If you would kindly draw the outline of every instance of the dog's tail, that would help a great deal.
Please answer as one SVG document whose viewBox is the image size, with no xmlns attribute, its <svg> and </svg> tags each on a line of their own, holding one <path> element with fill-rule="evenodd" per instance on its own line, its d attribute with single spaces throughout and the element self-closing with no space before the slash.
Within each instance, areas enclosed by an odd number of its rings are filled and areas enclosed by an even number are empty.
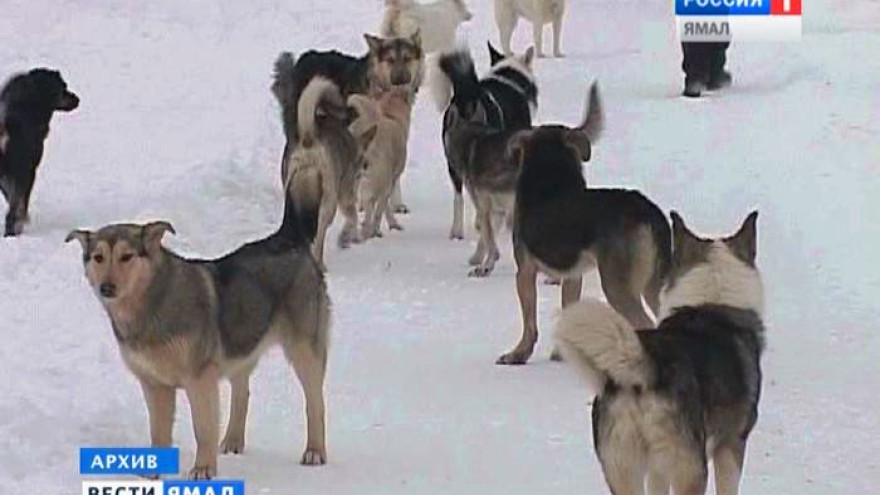
<svg viewBox="0 0 880 495">
<path fill-rule="evenodd" d="M 451 53 L 440 55 L 437 59 L 438 70 L 432 71 L 432 93 L 438 109 L 444 110 L 451 101 L 459 106 L 461 111 L 466 111 L 465 105 L 472 102 L 478 102 L 482 94 L 473 61 L 469 51 L 459 50 Z"/>
<path fill-rule="evenodd" d="M 636 387 L 647 388 L 653 381 L 654 374 L 652 360 L 645 352 L 634 329 L 624 318 L 603 302 L 593 299 L 586 299 L 563 310 L 555 335 L 556 341 L 565 359 L 575 365 L 598 395 L 609 380 L 621 387 Z"/>
<path fill-rule="evenodd" d="M 315 238 L 317 232 L 321 202 L 323 194 L 323 183 L 320 171 L 317 167 L 307 167 L 293 170 L 285 185 L 285 195 L 284 214 L 279 234 L 299 246 L 309 246 Z"/>
<path fill-rule="evenodd" d="M 282 119 L 285 135 L 290 141 L 296 141 L 297 105 L 300 95 L 301 83 L 297 76 L 295 68 L 296 58 L 291 52 L 282 52 L 274 64 L 274 81 L 270 89 L 282 108 Z"/>
<path fill-rule="evenodd" d="M 317 75 L 307 85 L 300 96 L 297 106 L 297 127 L 300 144 L 305 147 L 310 147 L 318 138 L 319 131 L 318 125 L 319 117 L 330 116 L 341 119 L 347 119 L 347 109 L 338 87 L 331 80 Z"/>
<path fill-rule="evenodd" d="M 604 129 L 604 114 L 598 88 L 598 82 L 593 82 L 589 91 L 589 95 L 587 99 L 583 122 L 578 129 L 586 134 L 591 144 L 595 144 L 599 140 Z"/>
<path fill-rule="evenodd" d="M 385 0 L 386 7 L 392 8 L 396 8 L 401 9 L 413 6 L 414 4 L 414 0 Z"/>
</svg>

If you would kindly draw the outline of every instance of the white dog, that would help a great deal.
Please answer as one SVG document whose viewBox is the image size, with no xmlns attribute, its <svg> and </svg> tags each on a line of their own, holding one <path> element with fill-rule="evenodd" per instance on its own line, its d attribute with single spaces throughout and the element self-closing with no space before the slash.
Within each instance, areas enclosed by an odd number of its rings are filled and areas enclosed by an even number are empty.
<svg viewBox="0 0 880 495">
<path fill-rule="evenodd" d="M 562 21 L 566 4 L 566 0 L 495 0 L 494 5 L 496 22 L 498 26 L 503 50 L 508 57 L 511 53 L 510 42 L 519 17 L 523 17 L 531 22 L 533 26 L 533 35 L 538 57 L 544 57 L 542 38 L 544 25 L 552 22 L 553 30 L 553 53 L 555 57 L 563 57 L 560 47 Z"/>
<path fill-rule="evenodd" d="M 350 132 L 362 142 L 369 141 L 364 152 L 364 168 L 359 191 L 360 201 L 364 208 L 364 217 L 362 225 L 361 236 L 363 240 L 375 237 L 381 237 L 380 226 L 383 213 L 390 230 L 403 230 L 394 215 L 394 210 L 389 203 L 392 193 L 404 170 L 407 158 L 407 144 L 410 122 L 411 105 L 408 90 L 391 89 L 380 94 L 373 98 L 357 94 L 349 96 L 348 105 L 356 110 L 358 117 L 349 127 Z M 374 132 L 373 138 L 363 138 L 364 133 Z"/>
<path fill-rule="evenodd" d="M 457 27 L 462 23 L 471 19 L 472 15 L 463 0 L 436 0 L 430 3 L 419 3 L 414 0 L 386 0 L 386 13 L 379 31 L 383 36 L 391 38 L 411 36 L 416 32 L 420 33 L 423 51 L 427 53 L 446 52 L 454 50 Z"/>
</svg>

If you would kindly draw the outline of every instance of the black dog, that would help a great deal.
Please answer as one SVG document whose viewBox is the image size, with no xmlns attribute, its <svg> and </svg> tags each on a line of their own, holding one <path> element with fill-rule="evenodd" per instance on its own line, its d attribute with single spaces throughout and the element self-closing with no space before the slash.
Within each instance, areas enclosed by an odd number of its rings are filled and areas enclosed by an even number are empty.
<svg viewBox="0 0 880 495">
<path fill-rule="evenodd" d="M 5 219 L 5 236 L 20 235 L 24 224 L 28 219 L 28 208 L 37 168 L 43 155 L 44 141 L 48 134 L 51 117 L 55 111 L 72 111 L 79 106 L 79 97 L 67 89 L 67 85 L 58 71 L 40 68 L 13 76 L 0 92 L 0 188 L 10 207 Z"/>
</svg>

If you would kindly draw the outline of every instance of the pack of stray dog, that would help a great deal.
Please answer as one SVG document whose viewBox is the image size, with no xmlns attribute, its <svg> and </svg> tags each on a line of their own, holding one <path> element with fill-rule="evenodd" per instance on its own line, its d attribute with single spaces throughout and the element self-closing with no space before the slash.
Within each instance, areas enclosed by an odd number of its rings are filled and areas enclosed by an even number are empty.
<svg viewBox="0 0 880 495">
<path fill-rule="evenodd" d="M 762 282 L 757 267 L 757 212 L 750 214 L 735 235 L 707 240 L 691 232 L 676 212 L 669 217 L 640 190 L 589 187 L 582 171 L 605 129 L 605 115 L 596 82 L 589 89 L 580 125 L 533 124 L 539 96 L 532 58 L 544 55 L 541 36 L 545 23 L 554 26 L 554 55 L 558 57 L 565 0 L 495 0 L 495 15 L 502 41 L 502 52 L 488 43 L 490 69 L 481 79 L 468 52 L 453 49 L 456 28 L 472 16 L 463 0 L 387 0 L 381 38 L 365 34 L 368 52 L 358 57 L 331 50 L 279 55 L 271 90 L 280 105 L 285 144 L 280 167 L 284 206 L 282 222 L 275 231 L 216 259 L 189 259 L 162 245 L 164 235 L 176 233 L 170 222 L 124 223 L 71 231 L 65 240 L 79 242 L 86 279 L 104 309 L 124 363 L 140 382 L 149 415 L 150 443 L 156 447 L 172 446 L 176 389 L 183 389 L 189 400 L 196 443 L 191 479 L 216 477 L 219 453 L 243 453 L 252 373 L 262 353 L 278 344 L 301 383 L 305 397 L 306 435 L 302 465 L 327 463 L 324 384 L 329 351 L 331 308 L 326 281 L 325 239 L 338 211 L 344 219 L 337 242 L 340 248 L 382 236 L 383 217 L 389 230 L 404 229 L 395 214 L 406 207 L 395 197 L 407 164 L 413 104 L 423 78 L 425 52 L 437 53 L 435 97 L 443 110 L 441 139 L 454 194 L 451 239 L 463 239 L 463 188 L 473 201 L 479 238 L 470 260 L 470 276 L 488 277 L 499 259 L 498 233 L 506 226 L 511 231 L 522 332 L 516 346 L 496 359 L 498 365 L 524 365 L 532 356 L 538 339 L 536 279 L 539 272 L 561 281 L 561 315 L 553 358 L 569 361 L 594 390 L 592 417 L 595 450 L 610 490 L 616 494 L 658 493 L 701 494 L 706 491 L 709 461 L 714 465 L 717 493 L 737 493 L 748 438 L 757 420 L 764 341 Z M 40 69 L 14 77 L 0 93 L 0 188 L 10 203 L 5 234 L 20 234 L 50 118 L 55 111 L 72 111 L 80 103 L 57 72 Z M 516 56 L 510 51 L 511 34 L 519 16 L 532 21 L 535 46 Z M 225 378 L 232 384 L 229 420 L 223 440 L 219 430 L 219 382 Z M 581 299 L 583 274 L 597 270 L 606 302 Z"/>
</svg>

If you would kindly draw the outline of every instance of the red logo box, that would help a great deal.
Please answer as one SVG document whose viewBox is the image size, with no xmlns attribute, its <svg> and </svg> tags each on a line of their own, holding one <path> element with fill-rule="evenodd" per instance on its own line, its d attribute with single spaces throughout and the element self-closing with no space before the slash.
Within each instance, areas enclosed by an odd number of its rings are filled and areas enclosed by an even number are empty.
<svg viewBox="0 0 880 495">
<path fill-rule="evenodd" d="M 800 16 L 801 14 L 802 0 L 771 0 L 771 15 L 793 15 Z"/>
</svg>

